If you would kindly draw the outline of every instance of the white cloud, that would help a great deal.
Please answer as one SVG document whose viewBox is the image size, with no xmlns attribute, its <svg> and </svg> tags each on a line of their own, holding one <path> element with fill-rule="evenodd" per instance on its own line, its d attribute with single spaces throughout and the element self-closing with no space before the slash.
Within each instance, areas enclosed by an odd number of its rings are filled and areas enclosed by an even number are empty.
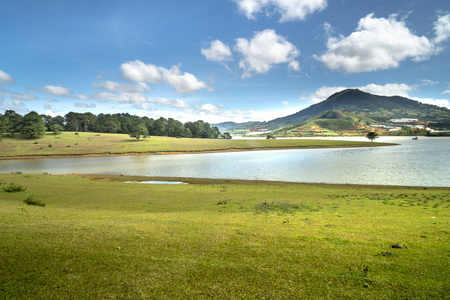
<svg viewBox="0 0 450 300">
<path fill-rule="evenodd" d="M 310 100 L 316 103 L 322 102 L 335 93 L 339 92 L 348 88 L 357 89 L 369 93 L 382 96 L 401 96 L 424 103 L 429 104 L 450 108 L 450 101 L 443 99 L 423 98 L 413 97 L 409 96 L 409 92 L 417 89 L 417 85 L 409 85 L 401 83 L 400 84 L 394 83 L 390 84 L 381 85 L 373 84 L 369 84 L 365 86 L 357 87 L 348 87 L 338 86 L 332 87 L 324 86 L 318 89 L 313 93 L 310 94 Z"/>
<path fill-rule="evenodd" d="M 238 38 L 234 47 L 235 51 L 239 52 L 243 56 L 239 63 L 239 67 L 244 70 L 242 78 L 248 78 L 252 76 L 252 73 L 267 73 L 275 64 L 288 63 L 290 69 L 299 70 L 300 67 L 298 63 L 295 59 L 300 55 L 300 51 L 292 44 L 286 40 L 283 36 L 277 35 L 275 31 L 271 29 L 267 29 L 260 32 L 256 32 L 254 36 L 250 41 L 244 38 Z"/>
<path fill-rule="evenodd" d="M 146 92 L 152 90 L 145 83 L 141 82 L 136 85 L 132 84 L 123 83 L 119 83 L 110 81 L 104 81 L 99 83 L 94 83 L 93 82 L 92 87 L 96 88 L 103 89 L 110 92 L 119 92 L 124 93 L 122 92 L 135 93 L 141 93 Z"/>
<path fill-rule="evenodd" d="M 240 12 L 246 15 L 247 19 L 255 19 L 257 14 L 265 9 L 267 16 L 275 12 L 281 14 L 280 22 L 282 22 L 305 19 L 306 15 L 314 13 L 314 12 L 323 10 L 327 5 L 327 0 L 234 0 L 236 3 Z"/>
<path fill-rule="evenodd" d="M 204 104 L 198 107 L 197 108 L 198 111 L 207 113 L 212 114 L 217 114 L 221 112 L 221 110 L 217 107 L 210 103 L 206 104 Z"/>
<path fill-rule="evenodd" d="M 60 102 L 58 101 L 60 100 L 56 99 L 50 97 L 48 97 L 47 96 L 46 101 L 51 102 Z"/>
<path fill-rule="evenodd" d="M 45 103 L 43 107 L 43 108 L 47 110 L 51 110 L 52 106 L 50 104 L 46 103 Z"/>
<path fill-rule="evenodd" d="M 120 68 L 123 74 L 124 79 L 140 83 L 144 83 L 146 82 L 155 84 L 164 83 L 168 84 L 179 94 L 183 95 L 186 93 L 193 93 L 201 89 L 210 89 L 203 81 L 199 81 L 194 75 L 186 72 L 183 73 L 179 70 L 180 66 L 173 66 L 169 69 L 149 64 L 146 64 L 138 60 L 123 63 Z"/>
<path fill-rule="evenodd" d="M 14 100 L 12 101 L 0 101 L 0 106 L 2 106 L 8 109 L 11 109 L 16 111 L 21 110 L 19 109 L 25 105 L 19 100 Z"/>
<path fill-rule="evenodd" d="M 434 81 L 426 79 L 424 79 L 421 81 L 422 85 L 435 85 L 439 84 L 439 81 Z"/>
<path fill-rule="evenodd" d="M 434 40 L 435 43 L 440 43 L 450 38 L 450 14 L 448 14 L 444 16 L 440 16 L 436 22 L 434 23 L 434 27 L 436 35 L 435 39 Z"/>
<path fill-rule="evenodd" d="M 80 108 L 95 108 L 96 106 L 96 104 L 92 103 L 86 104 L 88 103 L 75 103 L 74 106 Z"/>
<path fill-rule="evenodd" d="M 389 19 L 381 18 L 375 18 L 373 14 L 370 14 L 360 20 L 355 32 L 351 33 L 348 37 L 329 37 L 327 44 L 328 49 L 326 53 L 319 57 L 315 55 L 315 58 L 324 63 L 329 69 L 348 72 L 366 72 L 394 68 L 398 67 L 399 63 L 405 59 L 410 58 L 414 61 L 421 61 L 427 59 L 440 51 L 428 38 L 416 36 L 406 27 L 404 21 L 396 21 L 396 15 L 391 15 Z"/>
<path fill-rule="evenodd" d="M 87 98 L 84 94 L 80 92 L 79 94 L 78 92 L 77 98 L 81 100 L 86 100 Z"/>
<path fill-rule="evenodd" d="M 211 43 L 209 48 L 202 48 L 201 51 L 202 55 L 204 55 L 208 61 L 212 61 L 216 62 L 221 63 L 232 60 L 232 54 L 229 46 L 225 44 L 219 40 L 215 40 Z"/>
<path fill-rule="evenodd" d="M 17 100 L 26 100 L 24 101 L 30 100 L 34 100 L 38 99 L 38 97 L 32 94 L 28 94 L 15 92 L 13 93 L 3 93 L 3 95 L 9 98 Z"/>
<path fill-rule="evenodd" d="M 121 103 L 126 103 L 134 105 L 139 105 L 144 103 L 147 102 L 147 96 L 141 93 L 124 93 L 116 94 L 105 92 L 100 92 L 98 93 L 93 93 L 90 97 L 91 99 L 103 101 L 111 101 Z"/>
<path fill-rule="evenodd" d="M 289 106 L 291 104 L 287 101 L 283 101 L 282 104 L 286 106 Z"/>
<path fill-rule="evenodd" d="M 72 93 L 68 88 L 57 86 L 48 85 L 43 88 L 43 92 L 46 93 L 56 96 L 66 96 L 71 94 Z"/>
<path fill-rule="evenodd" d="M 0 71 L 0 84 L 7 83 L 12 83 L 10 84 L 14 83 L 14 79 L 8 74 L 5 72 L 1 70 Z"/>
<path fill-rule="evenodd" d="M 162 105 L 178 108 L 187 108 L 191 106 L 183 100 L 175 99 L 160 98 L 156 98 L 156 99 L 151 100 L 151 102 Z"/>
</svg>

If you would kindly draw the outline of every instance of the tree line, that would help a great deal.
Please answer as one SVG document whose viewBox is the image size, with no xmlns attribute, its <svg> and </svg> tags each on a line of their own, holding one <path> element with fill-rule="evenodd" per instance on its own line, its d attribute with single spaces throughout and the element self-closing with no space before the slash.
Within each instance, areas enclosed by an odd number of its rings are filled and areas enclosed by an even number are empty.
<svg viewBox="0 0 450 300">
<path fill-rule="evenodd" d="M 0 114 L 0 134 L 20 134 L 26 137 L 33 138 L 43 135 L 47 130 L 57 134 L 62 131 L 85 132 L 116 133 L 120 133 L 127 134 L 138 139 L 149 135 L 158 136 L 198 138 L 208 138 L 212 139 L 223 138 L 232 138 L 228 133 L 222 134 L 216 126 L 212 126 L 208 123 L 201 120 L 183 123 L 172 118 L 167 119 L 163 117 L 156 119 L 131 115 L 127 113 L 107 114 L 103 114 L 95 115 L 89 112 L 85 113 L 70 112 L 64 116 L 51 116 L 37 113 L 33 111 L 23 116 L 12 110 L 6 110 L 4 114 Z"/>
</svg>

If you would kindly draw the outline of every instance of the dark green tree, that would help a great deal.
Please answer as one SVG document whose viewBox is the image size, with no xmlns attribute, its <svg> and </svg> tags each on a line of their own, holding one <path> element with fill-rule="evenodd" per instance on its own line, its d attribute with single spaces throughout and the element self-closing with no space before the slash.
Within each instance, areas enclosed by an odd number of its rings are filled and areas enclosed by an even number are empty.
<svg viewBox="0 0 450 300">
<path fill-rule="evenodd" d="M 372 143 L 377 137 L 378 139 L 378 133 L 374 132 L 370 132 L 365 136 L 370 140 L 371 140 Z"/>
<path fill-rule="evenodd" d="M 136 140 L 140 140 L 140 138 L 145 138 L 148 136 L 148 132 L 144 124 L 141 123 L 133 127 L 131 131 L 129 132 L 129 136 L 138 139 Z"/>
<path fill-rule="evenodd" d="M 50 126 L 50 131 L 52 131 L 54 135 L 58 135 L 59 134 L 63 131 L 63 127 L 61 125 L 57 124 L 53 124 L 51 125 Z"/>
<path fill-rule="evenodd" d="M 8 118 L 3 115 L 0 114 L 0 135 L 2 135 L 4 133 L 8 133 L 9 127 L 9 122 Z"/>
<path fill-rule="evenodd" d="M 20 132 L 21 122 L 23 118 L 23 116 L 19 114 L 12 110 L 6 110 L 4 114 L 4 116 L 8 119 L 9 129 L 9 133 L 12 134 L 18 133 Z"/>
<path fill-rule="evenodd" d="M 221 136 L 223 139 L 232 139 L 232 137 L 230 133 L 228 132 L 223 133 Z"/>
<path fill-rule="evenodd" d="M 42 119 L 36 112 L 32 111 L 23 117 L 20 128 L 20 133 L 27 137 L 32 138 L 33 138 L 44 135 L 46 129 L 44 121 Z"/>
</svg>

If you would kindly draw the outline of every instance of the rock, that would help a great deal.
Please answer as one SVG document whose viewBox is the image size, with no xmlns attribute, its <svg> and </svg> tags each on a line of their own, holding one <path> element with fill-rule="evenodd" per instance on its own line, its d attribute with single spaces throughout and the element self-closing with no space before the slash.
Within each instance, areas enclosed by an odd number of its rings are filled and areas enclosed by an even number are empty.
<svg viewBox="0 0 450 300">
<path fill-rule="evenodd" d="M 406 246 L 399 244 L 395 244 L 391 246 L 391 248 L 395 248 L 400 249 L 406 248 Z"/>
</svg>

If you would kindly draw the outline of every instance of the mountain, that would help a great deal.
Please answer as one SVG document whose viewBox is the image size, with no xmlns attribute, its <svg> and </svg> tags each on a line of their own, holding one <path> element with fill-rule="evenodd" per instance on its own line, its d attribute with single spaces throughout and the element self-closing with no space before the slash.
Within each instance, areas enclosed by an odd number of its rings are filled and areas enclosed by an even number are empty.
<svg viewBox="0 0 450 300">
<path fill-rule="evenodd" d="M 375 121 L 382 122 L 394 118 L 414 118 L 423 121 L 440 121 L 450 119 L 450 110 L 442 107 L 426 104 L 400 96 L 383 96 L 375 95 L 361 91 L 357 89 L 347 89 L 332 95 L 327 99 L 289 116 L 278 118 L 267 122 L 261 123 L 269 129 L 277 129 L 285 126 L 303 123 L 311 118 L 315 117 L 319 114 L 326 111 L 339 111 L 352 114 L 360 119 L 370 119 Z"/>
<path fill-rule="evenodd" d="M 255 132 L 259 131 L 264 132 L 275 130 L 289 134 L 293 131 L 297 130 L 301 127 L 308 129 L 319 127 L 324 130 L 329 130 L 337 132 L 342 131 L 355 131 L 374 130 L 374 128 L 367 125 L 368 124 L 384 123 L 390 119 L 411 118 L 426 122 L 431 122 L 447 124 L 450 123 L 450 110 L 446 108 L 433 105 L 426 104 L 400 96 L 383 96 L 375 95 L 355 89 L 348 89 L 335 93 L 325 100 L 291 115 L 264 122 L 249 122 L 243 123 L 227 122 L 212 125 L 218 127 L 220 131 L 241 131 L 250 130 Z"/>
</svg>

